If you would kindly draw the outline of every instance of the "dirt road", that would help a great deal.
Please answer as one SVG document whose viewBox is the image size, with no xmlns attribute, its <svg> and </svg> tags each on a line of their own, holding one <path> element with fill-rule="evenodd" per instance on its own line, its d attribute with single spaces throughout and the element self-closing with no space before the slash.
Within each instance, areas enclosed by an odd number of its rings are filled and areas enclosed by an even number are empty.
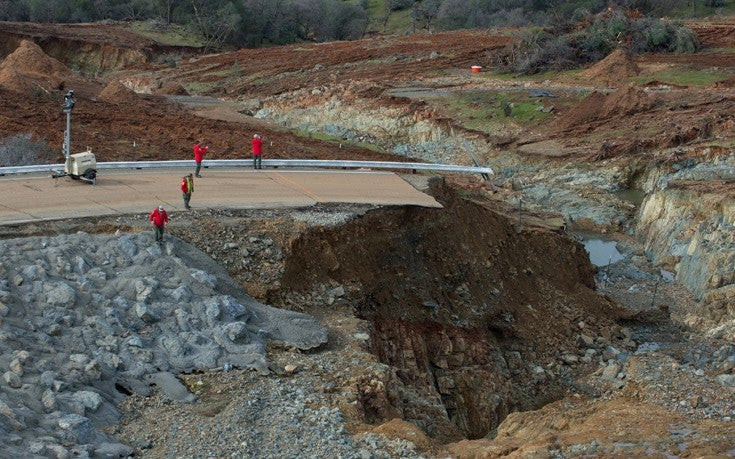
<svg viewBox="0 0 735 459">
<path fill-rule="evenodd" d="M 312 206 L 318 203 L 361 203 L 383 205 L 415 205 L 429 207 L 441 207 L 433 198 L 418 191 L 395 174 L 382 172 L 241 170 L 205 170 L 201 179 L 195 179 L 195 188 L 191 203 L 193 209 L 214 207 L 243 208 L 264 208 Z M 7 224 L 52 219 L 147 212 L 160 203 L 170 210 L 184 210 L 180 187 L 181 178 L 189 170 L 167 170 L 163 171 L 104 171 L 95 186 L 65 178 L 55 180 L 46 176 L 6 177 L 0 179 L 0 195 L 8 197 L 0 204 L 0 224 Z"/>
</svg>

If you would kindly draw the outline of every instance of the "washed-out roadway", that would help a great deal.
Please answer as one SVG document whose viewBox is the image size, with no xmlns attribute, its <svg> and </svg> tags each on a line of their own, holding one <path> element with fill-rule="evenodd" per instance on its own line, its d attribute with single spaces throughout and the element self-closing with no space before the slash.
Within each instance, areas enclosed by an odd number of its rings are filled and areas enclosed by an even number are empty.
<svg viewBox="0 0 735 459">
<path fill-rule="evenodd" d="M 428 207 L 442 207 L 433 198 L 417 190 L 394 173 L 353 171 L 217 170 L 203 169 L 201 178 L 195 178 L 191 208 L 222 207 L 243 209 L 256 208 L 306 207 L 321 203 L 353 203 L 383 205 L 414 205 Z M 43 220 L 136 213 L 149 211 L 159 204 L 170 210 L 183 210 L 184 206 L 180 189 L 181 178 L 191 171 L 179 169 L 150 171 L 102 171 L 95 186 L 68 178 L 53 179 L 47 176 L 8 176 L 0 179 L 0 195 L 5 197 L 0 204 L 0 225 Z"/>
</svg>

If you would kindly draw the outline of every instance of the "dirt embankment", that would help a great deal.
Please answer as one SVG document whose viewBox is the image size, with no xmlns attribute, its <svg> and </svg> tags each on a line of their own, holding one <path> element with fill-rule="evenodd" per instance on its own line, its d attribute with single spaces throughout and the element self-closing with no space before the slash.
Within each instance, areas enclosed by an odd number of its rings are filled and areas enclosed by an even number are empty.
<svg viewBox="0 0 735 459">
<path fill-rule="evenodd" d="M 137 94 L 116 80 L 104 87 L 102 83 L 80 77 L 59 61 L 51 57 L 32 41 L 26 40 L 0 64 L 0 95 L 6 107 L 6 114 L 0 114 L 0 132 L 13 133 L 33 133 L 35 138 L 44 140 L 52 147 L 62 145 L 64 122 L 60 109 L 65 91 L 72 88 L 77 96 L 72 123 L 73 145 L 91 146 L 99 161 L 191 159 L 193 140 L 201 139 L 210 146 L 209 159 L 227 159 L 242 158 L 249 150 L 249 139 L 254 132 L 260 133 L 265 140 L 263 153 L 270 158 L 349 159 L 388 161 L 393 157 L 363 148 L 346 146 L 338 148 L 320 140 L 296 135 L 266 126 L 256 120 L 235 123 L 201 118 L 163 97 Z M 181 92 L 180 84 L 173 92 Z"/>
<path fill-rule="evenodd" d="M 561 394 L 560 378 L 570 370 L 561 363 L 561 355 L 578 354 L 579 322 L 591 337 L 604 336 L 610 339 L 610 328 L 619 311 L 614 304 L 594 292 L 593 270 L 581 245 L 553 233 L 533 231 L 517 232 L 505 217 L 446 191 L 436 190 L 446 208 L 440 210 L 405 208 L 375 212 L 336 228 L 322 228 L 302 234 L 290 245 L 279 289 L 270 291 L 269 301 L 284 305 L 291 292 L 308 292 L 315 284 L 346 284 L 358 316 L 372 322 L 372 349 L 381 361 L 395 369 L 397 380 L 387 382 L 385 401 L 369 407 L 366 415 L 378 422 L 396 414 L 423 427 L 430 435 L 445 441 L 466 437 L 479 439 L 496 427 L 510 411 L 531 409 Z"/>
<path fill-rule="evenodd" d="M 205 92 L 210 94 L 234 96 L 244 95 L 261 97 L 285 93 L 303 88 L 353 81 L 374 81 L 378 82 L 411 81 L 424 78 L 425 73 L 441 70 L 470 69 L 470 65 L 481 65 L 490 68 L 493 53 L 501 49 L 513 39 L 508 36 L 491 35 L 484 31 L 456 31 L 450 32 L 327 43 L 302 43 L 286 46 L 256 49 L 242 49 L 235 52 L 206 56 L 196 60 L 182 62 L 173 72 L 168 68 L 158 74 L 165 84 L 171 81 L 205 83 Z"/>
<path fill-rule="evenodd" d="M 732 422 L 709 420 L 732 416 L 731 394 L 716 380 L 733 348 L 714 343 L 706 347 L 669 350 L 673 357 L 653 355 L 647 364 L 636 371 L 636 362 L 646 362 L 650 354 L 635 352 L 676 338 L 657 332 L 655 322 L 645 321 L 645 336 L 614 323 L 619 311 L 591 288 L 591 268 L 580 245 L 559 235 L 537 230 L 518 230 L 504 217 L 441 189 L 436 192 L 445 209 L 378 209 L 361 206 L 324 206 L 308 209 L 242 211 L 202 210 L 177 215 L 167 230 L 206 251 L 253 295 L 264 302 L 314 314 L 331 329 L 327 347 L 307 353 L 271 348 L 278 376 L 265 380 L 239 372 L 185 376 L 202 400 L 193 405 L 163 404 L 158 397 L 139 398 L 125 410 L 127 418 L 120 441 L 134 445 L 146 442 L 155 449 L 135 452 L 146 455 L 196 455 L 192 451 L 220 450 L 226 444 L 237 457 L 270 444 L 252 433 L 253 426 L 229 422 L 242 412 L 245 420 L 262 415 L 263 387 L 279 387 L 267 405 L 284 410 L 275 421 L 293 423 L 295 399 L 281 395 L 292 384 L 311 396 L 309 410 L 325 405 L 342 413 L 348 435 L 379 432 L 428 443 L 421 449 L 467 436 L 479 438 L 506 419 L 492 445 L 485 440 L 448 446 L 452 455 L 474 457 L 507 454 L 530 455 L 539 447 L 545 456 L 578 452 L 632 456 L 644 455 L 653 441 L 656 451 L 681 451 L 681 429 L 690 428 L 698 432 L 687 437 L 686 452 L 723 452 L 731 449 Z M 2 229 L 0 237 L 77 232 L 150 231 L 144 215 L 91 220 L 64 227 L 62 221 Z M 624 270 L 626 282 L 618 287 L 627 293 L 646 284 L 653 293 L 654 279 L 629 278 Z M 564 388 L 573 394 L 538 411 L 509 414 L 512 410 L 535 409 L 561 396 Z M 674 298 L 662 283 L 656 301 L 671 305 Z M 668 321 L 668 308 L 651 311 L 651 321 Z M 201 448 L 193 448 L 186 440 L 192 432 Z M 401 417 L 411 424 L 382 422 Z M 248 435 L 257 439 L 245 445 L 241 435 Z M 433 436 L 427 441 L 413 425 Z M 651 423 L 650 412 L 656 413 L 657 427 Z M 268 418 L 267 435 L 275 429 Z M 218 433 L 199 438 L 200 431 Z M 442 455 L 431 448 L 425 455 Z M 692 361 L 701 358 L 704 368 Z"/>
<path fill-rule="evenodd" d="M 610 86 L 616 87 L 625 81 L 625 79 L 639 74 L 640 70 L 638 66 L 626 52 L 625 50 L 618 48 L 611 53 L 606 57 L 585 71 L 585 76 L 593 81 Z"/>
<path fill-rule="evenodd" d="M 561 116 L 557 121 L 559 131 L 567 131 L 589 125 L 597 122 L 620 118 L 650 109 L 653 105 L 653 100 L 646 92 L 634 85 L 628 85 L 612 93 L 606 94 L 597 91 L 592 93 L 575 106 Z"/>
<path fill-rule="evenodd" d="M 63 64 L 57 60 L 45 54 L 41 48 L 33 42 L 28 40 L 23 40 L 15 50 L 0 63 L 0 86 L 15 92 L 28 96 L 34 91 L 41 91 L 48 93 L 63 90 L 66 84 L 80 83 L 81 79 L 76 76 Z"/>
<path fill-rule="evenodd" d="M 133 106 L 140 104 L 141 100 L 134 91 L 128 88 L 119 81 L 112 81 L 100 92 L 99 99 L 109 103 Z"/>
<path fill-rule="evenodd" d="M 701 21 L 693 20 L 688 22 L 687 26 L 695 32 L 703 45 L 715 48 L 725 48 L 735 46 L 735 17 L 730 17 L 712 21 Z"/>
<path fill-rule="evenodd" d="M 127 25 L 93 23 L 87 24 L 45 24 L 0 22 L 0 58 L 12 52 L 24 40 L 33 41 L 43 49 L 45 53 L 66 64 L 86 73 L 92 74 L 147 64 L 156 59 L 166 55 L 186 56 L 199 52 L 197 48 L 164 45 L 134 32 Z"/>
</svg>

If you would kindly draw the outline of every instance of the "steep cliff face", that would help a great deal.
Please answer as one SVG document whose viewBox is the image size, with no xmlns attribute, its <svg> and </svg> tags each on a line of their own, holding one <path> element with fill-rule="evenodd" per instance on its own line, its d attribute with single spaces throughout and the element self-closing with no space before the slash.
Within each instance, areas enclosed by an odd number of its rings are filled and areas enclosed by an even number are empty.
<svg viewBox="0 0 735 459">
<path fill-rule="evenodd" d="M 386 378 L 382 407 L 371 408 L 377 421 L 394 412 L 424 428 L 430 435 L 443 440 L 484 437 L 512 411 L 531 409 L 560 396 L 561 380 L 571 370 L 566 364 L 583 358 L 586 349 L 579 349 L 580 334 L 585 333 L 590 344 L 606 333 L 618 313 L 612 302 L 594 292 L 593 269 L 581 244 L 550 232 L 518 231 L 506 217 L 438 188 L 434 190 L 445 209 L 400 208 L 371 212 L 338 228 L 319 228 L 300 235 L 292 243 L 285 260 L 280 292 L 309 291 L 314 284 L 348 284 L 347 294 L 357 316 L 371 322 L 371 351 L 394 372 L 396 378 Z M 273 290 L 271 300 L 278 305 L 278 291 Z"/>
<path fill-rule="evenodd" d="M 41 25 L 37 24 L 23 25 L 7 23 L 0 33 L 0 58 L 3 58 L 14 51 L 23 40 L 31 40 L 43 49 L 45 53 L 77 71 L 92 75 L 102 72 L 108 72 L 151 62 L 155 59 L 162 60 L 168 55 L 187 55 L 196 52 L 195 48 L 165 45 L 136 34 L 122 27 L 115 26 L 106 34 L 105 26 L 87 27 L 82 24 L 58 25 Z"/>
<path fill-rule="evenodd" d="M 667 188 L 654 192 L 645 200 L 639 215 L 637 231 L 644 241 L 646 253 L 653 261 L 676 271 L 676 279 L 696 295 L 705 304 L 712 320 L 719 321 L 735 318 L 735 225 L 735 196 L 733 183 L 720 181 L 681 181 L 669 183 Z"/>
<path fill-rule="evenodd" d="M 80 42 L 70 42 L 53 40 L 42 44 L 42 47 L 46 53 L 86 73 L 103 72 L 122 69 L 129 66 L 147 63 L 152 59 L 153 54 L 150 49 L 131 49 L 112 45 Z"/>
</svg>

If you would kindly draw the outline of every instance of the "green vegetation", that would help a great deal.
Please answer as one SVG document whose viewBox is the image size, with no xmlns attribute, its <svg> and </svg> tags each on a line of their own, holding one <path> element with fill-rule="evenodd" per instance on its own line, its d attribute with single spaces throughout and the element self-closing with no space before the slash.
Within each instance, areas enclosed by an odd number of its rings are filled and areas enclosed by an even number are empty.
<svg viewBox="0 0 735 459">
<path fill-rule="evenodd" d="M 203 47 L 206 43 L 200 35 L 181 25 L 173 24 L 166 25 L 153 21 L 136 21 L 129 24 L 130 28 L 135 32 L 144 37 L 168 46 Z"/>
<path fill-rule="evenodd" d="M 539 110 L 546 105 L 560 105 L 559 99 L 543 99 L 531 97 L 528 91 L 467 91 L 465 92 L 456 92 L 440 96 L 426 97 L 427 102 L 431 105 L 439 107 L 468 129 L 489 133 L 495 132 L 497 127 L 510 123 L 527 126 L 533 126 L 541 123 L 552 115 Z M 574 101 L 562 101 L 561 105 L 565 106 L 574 103 Z"/>
<path fill-rule="evenodd" d="M 588 13 L 579 21 L 588 25 L 579 30 L 567 22 L 550 28 L 528 28 L 520 32 L 519 40 L 507 51 L 501 65 L 508 71 L 523 74 L 530 74 L 553 70 L 562 70 L 576 68 L 582 65 L 600 60 L 617 48 L 624 48 L 629 54 L 638 54 L 652 52 L 668 52 L 685 53 L 694 52 L 699 45 L 697 36 L 690 30 L 679 24 L 664 20 L 640 17 L 618 9 L 593 16 Z"/>
<path fill-rule="evenodd" d="M 634 77 L 632 81 L 641 84 L 653 81 L 658 81 L 675 85 L 688 86 L 707 86 L 726 79 L 731 76 L 730 72 L 701 71 L 681 69 L 668 69 L 651 75 Z"/>
<path fill-rule="evenodd" d="M 215 87 L 215 83 L 211 82 L 192 82 L 184 84 L 184 86 L 188 93 L 192 95 L 196 95 L 205 94 L 209 92 Z"/>
<path fill-rule="evenodd" d="M 706 0 L 702 1 L 688 1 L 680 5 L 671 11 L 671 16 L 681 18 L 710 16 L 714 14 L 722 14 L 726 15 L 735 13 L 735 0 L 721 0 L 719 1 Z M 712 6 L 713 3 L 720 5 Z"/>
</svg>

